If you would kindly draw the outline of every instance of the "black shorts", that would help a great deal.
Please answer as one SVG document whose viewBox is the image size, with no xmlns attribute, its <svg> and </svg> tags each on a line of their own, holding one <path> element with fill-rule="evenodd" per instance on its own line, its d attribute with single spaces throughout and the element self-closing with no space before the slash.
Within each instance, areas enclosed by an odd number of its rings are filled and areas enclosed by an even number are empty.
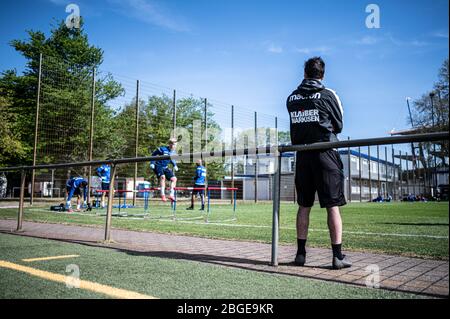
<svg viewBox="0 0 450 319">
<path fill-rule="evenodd" d="M 102 182 L 101 185 L 101 187 L 103 191 L 108 190 L 109 190 L 110 184 L 111 183 L 106 183 Z"/>
<path fill-rule="evenodd" d="M 344 181 L 343 164 L 339 154 L 336 150 L 319 151 L 298 152 L 296 163 L 296 176 L 295 181 L 298 198 L 297 203 L 303 207 L 312 207 L 314 203 L 316 190 L 317 191 L 321 208 L 328 208 L 336 206 L 342 206 L 346 204 L 344 192 Z"/>
<path fill-rule="evenodd" d="M 173 171 L 166 167 L 158 166 L 156 166 L 154 170 L 154 172 L 157 176 L 159 179 L 161 176 L 165 176 L 167 180 L 171 180 L 175 176 L 173 172 Z"/>
<path fill-rule="evenodd" d="M 195 195 L 199 194 L 197 195 L 204 195 L 205 191 L 205 185 L 200 185 L 196 184 L 193 186 L 194 188 L 193 194 Z M 200 188 L 201 188 L 203 189 L 201 190 L 196 190 Z"/>
</svg>

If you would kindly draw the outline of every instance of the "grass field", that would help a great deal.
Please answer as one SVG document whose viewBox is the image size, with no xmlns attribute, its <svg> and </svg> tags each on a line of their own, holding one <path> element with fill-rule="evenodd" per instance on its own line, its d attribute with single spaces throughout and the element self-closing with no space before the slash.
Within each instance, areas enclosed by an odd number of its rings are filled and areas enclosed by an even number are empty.
<svg viewBox="0 0 450 319">
<path fill-rule="evenodd" d="M 424 298 L 416 295 L 346 285 L 296 277 L 256 272 L 189 261 L 160 258 L 128 253 L 106 248 L 90 247 L 77 244 L 3 234 L 0 234 L 0 298 L 111 298 L 112 288 L 123 289 L 117 294 L 122 297 L 135 292 L 148 297 L 177 299 L 181 298 L 274 298 L 322 298 Z M 74 269 L 74 265 L 79 268 L 80 280 L 90 282 L 90 290 L 81 284 L 79 288 L 67 288 L 67 269 Z M 26 261 L 24 259 L 44 257 L 67 256 L 73 257 L 61 259 Z M 43 270 L 48 278 L 41 278 Z M 27 267 L 26 272 L 20 269 Z"/>
<path fill-rule="evenodd" d="M 367 251 L 449 260 L 449 203 L 430 202 L 428 203 L 352 203 L 342 208 L 342 213 L 344 224 L 344 249 Z M 157 203 L 152 205 L 150 217 L 145 218 L 113 217 L 112 227 L 123 229 L 183 234 L 212 238 L 218 238 L 270 242 L 271 238 L 272 207 L 270 203 L 248 204 L 238 204 L 237 221 L 230 221 L 232 210 L 230 205 L 213 205 L 209 223 L 205 223 L 200 212 L 187 213 L 185 209 L 187 204 L 180 203 L 177 210 L 180 220 L 174 221 L 169 218 L 161 219 L 152 219 L 161 216 L 171 217 L 170 206 Z M 49 203 L 45 207 L 38 203 L 32 208 L 25 208 L 25 220 L 54 223 L 65 223 L 81 225 L 94 225 L 104 227 L 105 217 L 99 215 L 105 211 L 82 214 L 53 213 L 48 210 Z M 311 214 L 310 233 L 307 245 L 317 247 L 330 247 L 326 219 L 326 212 L 316 205 Z M 280 221 L 280 243 L 285 244 L 296 244 L 295 224 L 296 214 L 296 205 L 289 203 L 282 203 Z M 0 212 L 0 218 L 17 218 L 17 209 L 3 208 Z M 125 209 L 130 215 L 144 212 L 140 207 L 133 209 Z"/>
</svg>

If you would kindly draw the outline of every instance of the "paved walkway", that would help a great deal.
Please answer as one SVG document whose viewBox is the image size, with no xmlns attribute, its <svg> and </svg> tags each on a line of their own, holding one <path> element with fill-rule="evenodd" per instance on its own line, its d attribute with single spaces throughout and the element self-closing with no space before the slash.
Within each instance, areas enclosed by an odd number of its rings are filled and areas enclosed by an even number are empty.
<svg viewBox="0 0 450 319">
<path fill-rule="evenodd" d="M 104 229 L 100 228 L 28 222 L 24 222 L 22 235 L 36 237 L 68 241 L 97 246 L 109 247 L 133 252 L 137 254 L 166 258 L 193 260 L 208 263 L 259 271 L 292 275 L 356 285 L 366 286 L 366 281 L 371 272 L 366 267 L 373 265 L 379 266 L 380 288 L 443 297 L 449 297 L 449 262 L 371 253 L 352 252 L 348 253 L 354 265 L 350 268 L 338 271 L 330 269 L 331 253 L 329 249 L 309 248 L 306 267 L 297 267 L 291 264 L 296 252 L 296 246 L 280 246 L 279 251 L 280 266 L 276 268 L 269 265 L 272 247 L 268 244 L 249 242 L 209 239 L 184 236 L 112 229 L 112 237 L 115 243 L 103 244 Z M 0 220 L 0 232 L 7 233 L 13 233 L 16 226 L 16 220 Z"/>
</svg>

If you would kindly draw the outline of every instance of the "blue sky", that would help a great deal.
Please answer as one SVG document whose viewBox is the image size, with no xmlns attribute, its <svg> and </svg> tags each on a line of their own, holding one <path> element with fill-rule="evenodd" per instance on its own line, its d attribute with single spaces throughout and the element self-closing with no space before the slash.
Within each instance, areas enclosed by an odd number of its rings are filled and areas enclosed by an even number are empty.
<svg viewBox="0 0 450 319">
<path fill-rule="evenodd" d="M 437 77 L 438 69 L 448 54 L 448 0 L 411 1 L 401 0 L 366 1 L 352 0 L 285 1 L 267 0 L 120 0 L 88 1 L 40 0 L 30 1 L 17 0 L 0 3 L 0 70 L 12 68 L 23 70 L 24 61 L 7 43 L 13 39 L 26 39 L 26 29 L 41 30 L 48 33 L 52 19 L 66 19 L 65 5 L 72 2 L 80 7 L 90 42 L 105 51 L 103 70 L 137 79 L 175 88 L 201 96 L 270 114 L 287 118 L 285 99 L 302 79 L 304 61 L 311 56 L 321 55 L 327 63 L 325 84 L 339 93 L 344 107 L 344 135 L 354 138 L 384 136 L 392 129 L 406 128 L 407 111 L 405 97 L 416 98 L 431 88 Z M 365 7 L 373 2 L 380 7 L 381 29 L 368 29 L 365 24 L 366 16 Z"/>
</svg>

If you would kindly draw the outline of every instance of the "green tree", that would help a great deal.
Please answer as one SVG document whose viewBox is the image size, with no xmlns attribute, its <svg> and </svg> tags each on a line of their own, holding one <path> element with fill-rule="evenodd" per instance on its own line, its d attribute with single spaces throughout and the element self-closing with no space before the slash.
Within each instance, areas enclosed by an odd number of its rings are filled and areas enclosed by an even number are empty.
<svg viewBox="0 0 450 319">
<path fill-rule="evenodd" d="M 89 119 L 83 116 L 90 107 L 90 97 L 92 93 L 91 76 L 92 70 L 97 69 L 103 61 L 103 51 L 99 48 L 89 44 L 88 38 L 84 30 L 82 20 L 79 28 L 68 29 L 63 21 L 56 24 L 52 29 L 48 37 L 41 31 L 27 31 L 29 39 L 25 40 L 14 40 L 10 42 L 11 46 L 27 60 L 24 74 L 18 74 L 16 70 L 5 70 L 0 77 L 0 90 L 7 93 L 6 97 L 11 104 L 7 107 L 16 115 L 14 119 L 14 129 L 18 132 L 19 142 L 24 153 L 20 158 L 20 164 L 16 159 L 8 164 L 16 165 L 21 164 L 28 164 L 32 161 L 34 138 L 35 118 L 40 54 L 43 54 L 43 84 L 41 93 L 45 95 L 42 107 L 43 114 L 50 123 L 66 123 L 67 127 L 74 126 L 87 127 L 81 134 L 62 140 L 57 131 L 53 135 L 53 140 L 42 139 L 40 147 L 45 148 L 51 145 L 56 150 L 67 149 L 63 146 L 68 144 L 76 146 L 70 154 L 58 152 L 48 154 L 42 161 L 49 162 L 60 159 L 69 160 L 87 159 L 87 147 L 89 131 Z M 114 139 L 107 131 L 113 116 L 113 111 L 105 107 L 108 101 L 122 94 L 122 87 L 108 74 L 97 78 L 95 95 L 96 111 L 96 137 L 106 137 L 103 143 L 96 141 L 98 145 L 107 148 L 108 142 Z M 75 107 L 70 112 L 70 118 L 62 112 L 61 108 L 68 105 Z M 100 155 L 107 154 L 108 150 L 99 150 Z"/>
<path fill-rule="evenodd" d="M 448 58 L 443 63 L 438 74 L 438 80 L 434 85 L 433 90 L 424 94 L 413 102 L 412 116 L 412 120 L 408 118 L 409 124 L 419 132 L 425 132 L 449 131 L 449 62 Z M 434 149 L 433 143 L 419 143 L 419 150 L 421 163 L 426 168 L 432 164 L 433 159 L 431 154 Z M 449 156 L 448 141 L 439 141 L 435 143 L 438 147 L 437 151 L 441 151 L 441 159 Z"/>
</svg>

